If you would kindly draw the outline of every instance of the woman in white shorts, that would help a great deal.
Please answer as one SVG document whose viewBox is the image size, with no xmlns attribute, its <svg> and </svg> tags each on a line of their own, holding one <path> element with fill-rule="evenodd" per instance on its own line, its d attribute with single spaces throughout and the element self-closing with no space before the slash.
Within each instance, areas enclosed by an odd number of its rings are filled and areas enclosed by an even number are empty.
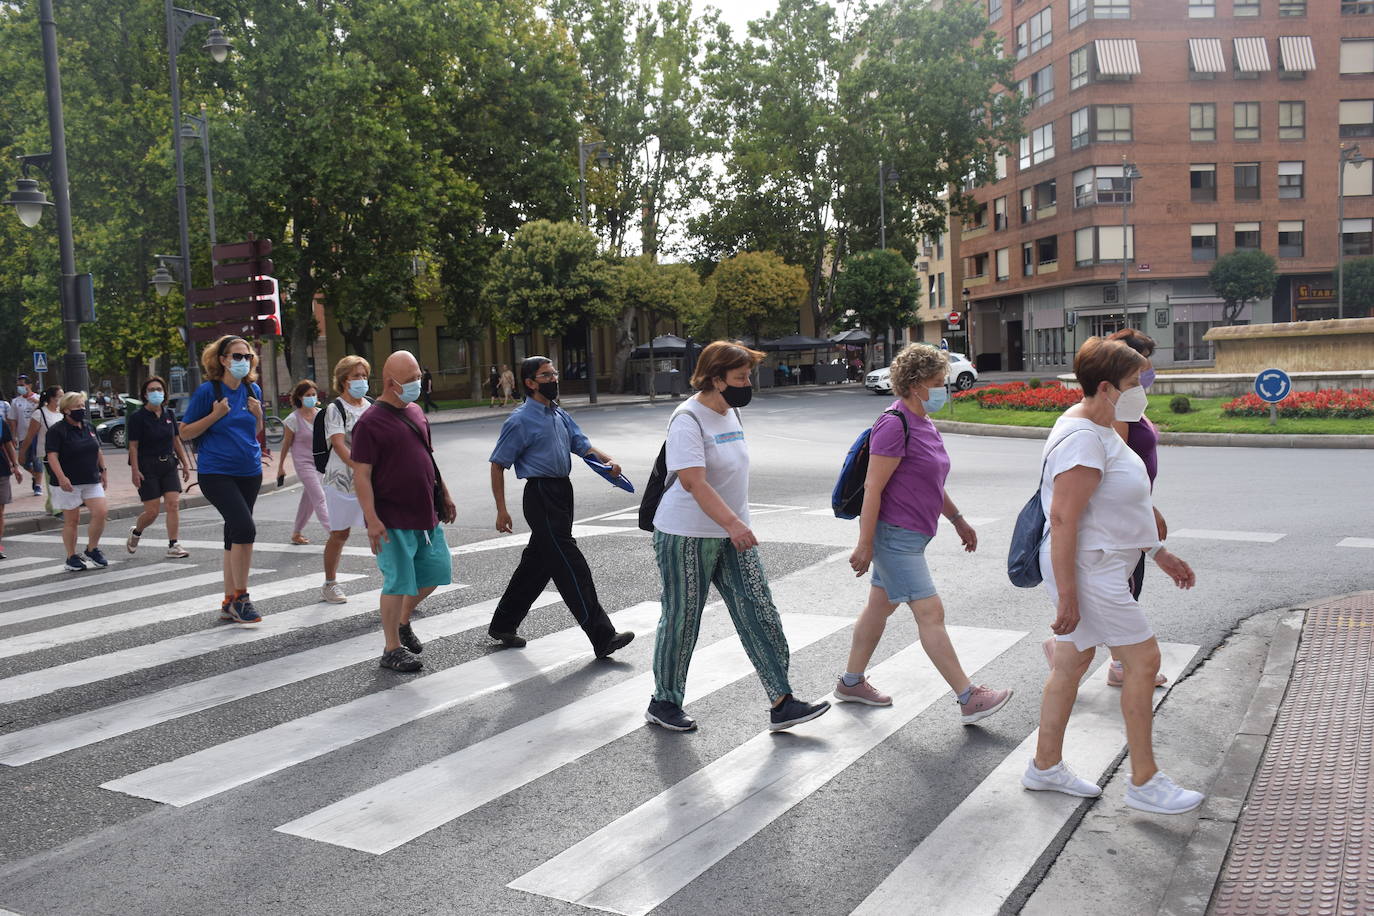
<svg viewBox="0 0 1374 916">
<path fill-rule="evenodd" d="M 86 560 L 103 569 L 109 564 L 98 546 L 107 520 L 107 502 L 105 495 L 107 472 L 98 436 L 86 418 L 86 394 L 82 392 L 67 392 L 58 403 L 64 420 L 48 429 L 45 444 L 51 484 L 55 484 L 52 496 L 53 508 L 63 512 L 62 538 L 67 558 L 65 569 L 72 573 L 87 570 Z M 89 513 L 87 546 L 83 554 L 78 554 L 76 548 L 80 512 L 84 503 Z"/>
<path fill-rule="evenodd" d="M 1124 344 L 1092 336 L 1077 352 L 1073 369 L 1085 397 L 1063 413 L 1050 433 L 1044 450 L 1041 501 L 1047 511 L 1048 535 L 1041 547 L 1040 566 L 1046 588 L 1057 608 L 1052 630 L 1057 637 L 1052 671 L 1044 687 L 1037 750 L 1021 779 L 1024 787 L 1092 798 L 1100 794 L 1099 786 L 1074 774 L 1063 761 L 1064 736 L 1080 682 L 1093 659 L 1097 645 L 1106 644 L 1124 665 L 1121 705 L 1132 767 L 1124 797 L 1126 805 L 1151 813 L 1180 814 L 1201 805 L 1203 794 L 1179 787 L 1155 765 L 1152 743 L 1153 691 L 1161 655 L 1149 623 L 1129 587 L 1130 576 L 1143 550 L 1181 588 L 1192 588 L 1196 578 L 1188 564 L 1165 549 L 1159 540 L 1145 465 L 1114 431 L 1113 421 L 1146 397 L 1139 378 L 1148 360 Z"/>
<path fill-rule="evenodd" d="M 354 490 L 354 470 L 351 455 L 352 432 L 358 418 L 372 403 L 366 396 L 369 386 L 370 366 L 367 360 L 359 356 L 345 356 L 336 364 L 333 374 L 333 386 L 339 397 L 325 408 L 325 434 L 331 450 L 324 474 L 324 497 L 330 532 L 324 551 L 323 561 L 325 577 L 321 599 L 329 603 L 345 603 L 347 599 L 336 578 L 344 547 L 354 526 L 367 527 Z"/>
</svg>

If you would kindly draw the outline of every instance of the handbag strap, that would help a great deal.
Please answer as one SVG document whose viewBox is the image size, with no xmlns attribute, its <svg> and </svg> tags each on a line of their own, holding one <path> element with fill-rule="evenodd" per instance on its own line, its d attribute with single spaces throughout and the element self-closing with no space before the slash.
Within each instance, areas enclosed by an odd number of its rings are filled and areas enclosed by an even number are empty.
<svg viewBox="0 0 1374 916">
<path fill-rule="evenodd" d="M 398 409 L 384 400 L 379 399 L 372 402 L 374 406 L 384 406 L 410 428 L 420 440 L 425 447 L 433 468 L 437 485 L 442 485 L 442 475 L 435 460 L 430 439 L 409 416 L 407 411 L 403 408 Z"/>
<path fill-rule="evenodd" d="M 1076 429 L 1068 432 L 1056 442 L 1046 453 L 1045 457 L 1042 462 L 1042 469 L 1040 475 L 1040 485 L 1037 489 L 1037 493 L 1043 487 L 1044 479 L 1044 474 L 1047 467 L 1048 459 L 1054 450 L 1076 432 L 1086 432 L 1091 431 L 1086 429 Z"/>
</svg>

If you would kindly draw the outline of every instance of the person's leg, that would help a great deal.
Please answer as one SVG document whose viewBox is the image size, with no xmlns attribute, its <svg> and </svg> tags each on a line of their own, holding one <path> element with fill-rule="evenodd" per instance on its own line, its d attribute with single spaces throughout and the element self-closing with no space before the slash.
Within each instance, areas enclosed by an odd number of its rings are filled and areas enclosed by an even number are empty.
<svg viewBox="0 0 1374 916">
<path fill-rule="evenodd" d="M 417 606 L 434 591 L 437 586 L 430 586 L 419 589 L 418 594 L 404 596 L 399 622 L 400 625 L 409 625 L 412 615 Z"/>
<path fill-rule="evenodd" d="M 62 511 L 63 521 L 62 537 L 66 558 L 77 554 L 76 545 L 79 522 L 80 507 L 73 509 L 66 509 Z"/>
<path fill-rule="evenodd" d="M 868 600 L 855 625 L 846 671 L 861 675 L 865 670 L 884 632 L 886 621 L 899 605 L 890 601 L 886 591 L 882 587 L 872 586 L 870 590 Z"/>
<path fill-rule="evenodd" d="M 661 615 L 656 634 L 653 661 L 655 685 L 652 699 L 672 703 L 680 708 L 684 704 L 687 674 L 698 637 L 701 618 L 715 566 L 718 562 L 723 539 L 696 538 L 654 532 L 653 543 L 662 586 Z"/>
<path fill-rule="evenodd" d="M 323 557 L 324 573 L 326 582 L 335 582 L 343 550 L 350 536 L 351 528 L 345 528 L 337 531 L 330 531 L 329 536 L 324 548 Z"/>
<path fill-rule="evenodd" d="M 321 475 L 310 465 L 304 473 L 298 471 L 298 477 L 301 481 L 304 490 L 310 495 L 311 501 L 316 517 L 326 532 L 331 529 L 326 499 Z"/>
<path fill-rule="evenodd" d="M 721 556 L 712 578 L 728 609 L 741 642 L 763 685 L 772 706 L 776 706 L 792 693 L 788 677 L 790 651 L 779 615 L 771 594 L 757 549 L 737 550 L 727 540 L 721 539 Z"/>
<path fill-rule="evenodd" d="M 166 528 L 169 541 L 174 543 L 179 537 L 179 506 L 180 492 L 173 491 L 165 494 L 164 498 L 166 510 Z"/>
<path fill-rule="evenodd" d="M 547 569 L 564 601 L 586 634 L 594 649 L 599 651 L 606 647 L 615 636 L 615 628 L 599 601 L 590 569 L 572 534 L 573 512 L 573 488 L 567 478 L 537 478 L 527 481 L 526 494 L 534 489 L 543 518 L 527 516 L 533 533 L 531 544 L 537 545 L 543 554 Z"/>
<path fill-rule="evenodd" d="M 530 541 L 522 552 L 520 560 L 495 608 L 488 630 L 490 634 L 516 634 L 521 624 L 529 612 L 534 602 L 547 585 L 550 579 L 541 547 L 536 544 L 536 536 L 532 533 Z"/>
<path fill-rule="evenodd" d="M 971 682 L 961 665 L 944 624 L 944 608 L 941 600 L 938 595 L 909 602 L 917 623 L 922 647 L 938 671 L 957 695 L 964 692 Z"/>
<path fill-rule="evenodd" d="M 87 550 L 93 550 L 98 548 L 108 516 L 108 502 L 106 498 L 100 497 L 86 500 L 86 505 L 89 512 Z"/>
<path fill-rule="evenodd" d="M 1157 771 L 1152 744 L 1153 696 L 1156 675 L 1160 665 L 1161 657 L 1157 641 L 1153 637 L 1141 643 L 1115 647 L 1114 654 L 1123 661 L 1124 671 L 1121 699 L 1121 706 L 1131 761 L 1131 781 L 1136 785 L 1144 785 Z"/>
<path fill-rule="evenodd" d="M 379 597 L 381 620 L 384 637 L 384 651 L 389 652 L 401 647 L 399 629 L 404 611 L 404 602 L 408 596 L 384 594 Z"/>
<path fill-rule="evenodd" d="M 146 528 L 154 523 L 159 515 L 160 503 L 160 498 L 142 500 L 143 510 L 137 518 L 133 526 L 134 534 L 141 537 Z"/>
<path fill-rule="evenodd" d="M 303 536 L 304 526 L 308 521 L 313 510 L 311 495 L 303 484 L 293 524 L 292 533 L 293 538 Z"/>
<path fill-rule="evenodd" d="M 1048 770 L 1062 761 L 1064 736 L 1081 679 L 1086 672 L 1095 654 L 1094 647 L 1080 652 L 1071 641 L 1056 641 L 1054 664 L 1043 690 L 1037 746 L 1033 763 L 1039 770 Z"/>
</svg>

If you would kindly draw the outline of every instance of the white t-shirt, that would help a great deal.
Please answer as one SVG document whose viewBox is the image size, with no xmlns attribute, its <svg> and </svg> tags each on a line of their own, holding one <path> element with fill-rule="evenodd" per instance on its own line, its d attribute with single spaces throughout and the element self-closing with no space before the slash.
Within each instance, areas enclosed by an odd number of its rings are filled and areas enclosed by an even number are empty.
<svg viewBox="0 0 1374 916">
<path fill-rule="evenodd" d="M 669 474 L 684 468 L 705 467 L 706 481 L 745 524 L 749 524 L 748 495 L 749 454 L 743 431 L 735 410 L 729 410 L 723 416 L 692 397 L 676 410 L 670 418 L 666 442 L 666 466 Z M 654 527 L 663 532 L 680 536 L 721 538 L 729 536 L 725 530 L 702 511 L 695 498 L 676 479 L 664 494 L 654 517 Z"/>
<path fill-rule="evenodd" d="M 1153 512 L 1149 479 L 1144 464 L 1113 429 L 1079 417 L 1059 417 L 1051 432 L 1041 457 L 1048 455 L 1041 487 L 1041 497 L 1046 516 L 1047 535 L 1056 476 L 1077 466 L 1085 466 L 1102 471 L 1101 482 L 1091 496 L 1079 521 L 1077 546 L 1079 550 L 1098 549 L 1111 550 L 1152 547 L 1159 543 Z"/>
<path fill-rule="evenodd" d="M 343 493 L 352 494 L 354 490 L 354 478 L 353 471 L 333 449 L 333 435 L 344 433 L 344 445 L 351 451 L 352 443 L 351 438 L 353 428 L 359 416 L 372 405 L 367 399 L 355 406 L 340 397 L 336 402 L 344 408 L 344 418 L 340 418 L 338 407 L 331 403 L 322 408 L 326 414 L 325 425 L 326 441 L 330 447 L 329 456 L 324 478 L 325 485 Z"/>
</svg>

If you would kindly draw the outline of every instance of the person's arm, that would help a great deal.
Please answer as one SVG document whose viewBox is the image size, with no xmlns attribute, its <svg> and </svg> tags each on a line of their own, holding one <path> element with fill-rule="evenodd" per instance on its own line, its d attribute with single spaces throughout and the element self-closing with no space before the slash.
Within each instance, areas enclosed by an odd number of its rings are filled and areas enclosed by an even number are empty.
<svg viewBox="0 0 1374 916">
<path fill-rule="evenodd" d="M 496 462 L 491 462 L 491 487 L 496 509 L 496 531 L 508 533 L 512 532 L 512 520 L 507 509 L 505 495 L 505 475 L 506 468 Z"/>
<path fill-rule="evenodd" d="M 29 428 L 19 449 L 19 454 L 27 454 L 30 446 L 35 440 L 41 425 L 38 412 L 36 411 L 30 416 Z"/>
<path fill-rule="evenodd" d="M 861 508 L 859 538 L 856 546 L 850 557 L 850 567 L 861 577 L 868 569 L 872 560 L 874 542 L 881 506 L 882 495 L 891 477 L 902 461 L 901 457 L 878 455 L 870 453 L 869 464 L 865 480 L 864 500 Z"/>
<path fill-rule="evenodd" d="M 48 465 L 51 470 L 61 489 L 67 492 L 72 492 L 74 488 L 63 472 L 60 461 L 60 457 L 57 451 L 50 451 L 47 453 Z"/>
<path fill-rule="evenodd" d="M 133 484 L 136 488 L 142 485 L 143 480 L 143 476 L 140 471 L 138 460 L 139 446 L 139 440 L 132 438 L 128 438 L 128 448 L 129 462 L 131 466 L 131 479 Z M 126 421 L 126 433 L 128 424 Z"/>
<path fill-rule="evenodd" d="M 174 434 L 173 439 L 173 447 L 178 459 L 180 469 L 180 473 L 183 481 L 189 481 L 189 476 L 190 462 L 188 454 L 180 437 Z"/>
<path fill-rule="evenodd" d="M 229 413 L 229 405 L 227 397 L 213 400 L 208 413 L 194 421 L 183 423 L 180 428 L 180 438 L 184 441 L 192 441 L 200 436 L 223 417 Z M 195 409 L 193 404 L 191 409 Z"/>
<path fill-rule="evenodd" d="M 17 454 L 12 439 L 6 439 L 4 443 L 4 451 L 12 469 L 12 473 L 14 478 L 17 483 L 22 483 L 23 478 Z"/>
<path fill-rule="evenodd" d="M 737 550 L 743 551 L 755 546 L 759 543 L 753 532 L 724 501 L 706 479 L 706 470 L 704 466 L 677 469 L 677 482 L 691 495 L 703 512 L 713 521 L 724 529 Z"/>
<path fill-rule="evenodd" d="M 1051 561 L 1055 582 L 1059 595 L 1057 615 L 1051 629 L 1055 634 L 1062 635 L 1073 632 L 1079 621 L 1076 565 L 1078 526 L 1089 500 L 1101 482 L 1102 474 L 1098 469 L 1083 465 L 1076 465 L 1054 477 L 1054 492 L 1049 516 L 1051 544 Z"/>
<path fill-rule="evenodd" d="M 950 521 L 959 535 L 966 552 L 975 552 L 977 547 L 977 536 L 975 531 L 955 505 L 946 491 L 943 496 L 943 502 L 942 513 L 946 519 Z"/>
<path fill-rule="evenodd" d="M 285 463 L 290 452 L 294 438 L 294 433 L 291 425 L 284 425 L 284 435 L 281 448 L 278 456 L 276 477 L 279 486 L 285 475 Z"/>
<path fill-rule="evenodd" d="M 372 464 L 359 463 L 354 465 L 354 485 L 356 497 L 364 515 L 370 547 L 374 555 L 379 554 L 382 544 L 390 542 L 385 527 L 376 513 L 373 489 L 371 479 Z"/>
<path fill-rule="evenodd" d="M 265 417 L 263 407 L 260 398 L 261 390 L 254 385 L 250 385 L 247 398 L 247 407 L 256 419 L 256 424 L 255 433 L 263 433 L 265 426 Z"/>
</svg>

